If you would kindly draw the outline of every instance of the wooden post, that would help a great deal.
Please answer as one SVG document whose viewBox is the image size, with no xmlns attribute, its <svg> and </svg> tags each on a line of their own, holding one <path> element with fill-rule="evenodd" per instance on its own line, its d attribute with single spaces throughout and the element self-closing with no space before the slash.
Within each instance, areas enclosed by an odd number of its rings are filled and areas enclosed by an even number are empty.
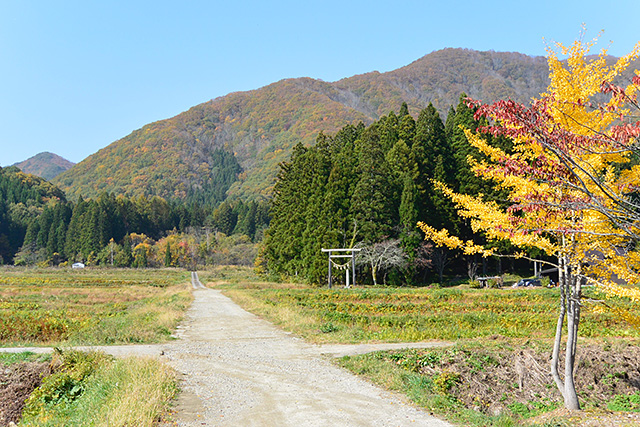
<svg viewBox="0 0 640 427">
<path fill-rule="evenodd" d="M 331 289 L 332 287 L 332 253 L 333 252 L 329 251 L 329 256 L 328 275 L 328 288 Z"/>
<path fill-rule="evenodd" d="M 355 274 L 356 269 L 355 268 L 355 252 L 353 251 L 351 251 L 351 255 L 352 255 L 351 259 L 352 273 L 352 283 L 354 287 L 356 285 Z"/>
</svg>

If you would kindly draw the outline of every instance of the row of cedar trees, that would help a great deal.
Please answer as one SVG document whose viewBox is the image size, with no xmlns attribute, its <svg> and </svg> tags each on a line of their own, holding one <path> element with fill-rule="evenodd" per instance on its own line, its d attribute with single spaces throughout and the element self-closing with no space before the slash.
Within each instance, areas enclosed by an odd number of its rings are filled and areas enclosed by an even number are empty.
<svg viewBox="0 0 640 427">
<path fill-rule="evenodd" d="M 15 167 L 0 168 L 0 263 L 10 262 L 22 243 L 27 225 L 32 220 L 42 211 L 43 206 L 51 200 L 64 200 L 64 193 L 59 189 L 44 179 L 31 175 L 27 175 L 21 172 Z"/>
<path fill-rule="evenodd" d="M 480 123 L 474 120 L 472 109 L 468 108 L 462 95 L 458 106 L 449 110 L 445 123 L 432 105 L 421 111 L 415 120 L 404 103 L 398 114 L 392 112 L 367 127 L 362 124 L 346 126 L 333 137 L 320 134 L 314 147 L 296 146 L 290 162 L 283 164 L 275 186 L 271 212 L 271 221 L 258 262 L 264 270 L 273 275 L 292 276 L 313 283 L 324 283 L 327 275 L 327 257 L 320 248 L 350 248 L 357 244 L 365 246 L 397 238 L 406 256 L 406 265 L 392 268 L 385 276 L 388 284 L 416 284 L 428 281 L 441 281 L 447 263 L 457 271 L 478 268 L 477 259 L 460 257 L 452 261 L 446 249 L 430 247 L 415 224 L 420 220 L 438 228 L 447 228 L 468 239 L 476 239 L 467 223 L 458 217 L 449 200 L 433 189 L 432 180 L 444 182 L 462 194 L 484 194 L 499 201 L 500 195 L 470 170 L 467 156 L 479 157 L 478 151 L 470 146 L 461 127 L 475 130 Z M 508 139 L 494 139 L 495 144 L 509 151 L 511 143 Z M 367 280 L 368 275 L 362 275 L 361 280 Z"/>
<path fill-rule="evenodd" d="M 189 240 L 193 245 L 194 236 L 186 236 L 186 232 L 197 234 L 201 241 L 207 239 L 207 248 L 211 248 L 211 237 L 220 239 L 231 235 L 246 236 L 245 243 L 261 239 L 264 230 L 268 225 L 268 202 L 257 202 L 225 201 L 215 209 L 192 203 L 169 202 L 159 197 L 146 198 L 142 196 L 131 198 L 104 193 L 96 199 L 67 202 L 64 193 L 48 182 L 31 175 L 27 175 L 13 168 L 0 168 L 0 262 L 25 264 L 42 263 L 56 264 L 66 261 L 81 261 L 95 263 L 113 264 L 113 253 L 119 254 L 115 263 L 120 266 L 142 266 L 153 265 L 146 255 L 136 261 L 133 251 L 141 242 L 150 247 L 159 241 L 176 243 L 169 249 L 176 252 L 167 258 L 169 265 L 180 265 L 197 261 L 205 263 L 212 258 L 206 256 L 188 257 L 178 254 Z M 180 239 L 166 237 L 180 235 Z M 161 257 L 165 256 L 166 242 Z M 164 257 L 158 264 L 165 264 Z"/>
</svg>

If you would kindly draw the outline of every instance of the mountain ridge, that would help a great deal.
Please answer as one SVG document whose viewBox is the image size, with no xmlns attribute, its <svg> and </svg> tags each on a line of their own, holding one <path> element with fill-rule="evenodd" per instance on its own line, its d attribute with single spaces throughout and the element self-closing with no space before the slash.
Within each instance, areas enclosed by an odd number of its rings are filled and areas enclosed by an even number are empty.
<svg viewBox="0 0 640 427">
<path fill-rule="evenodd" d="M 210 185 L 215 166 L 211 161 L 211 152 L 223 150 L 234 155 L 243 170 L 228 191 L 229 196 L 245 199 L 259 199 L 269 197 L 280 163 L 288 159 L 293 146 L 300 142 L 306 145 L 313 144 L 320 131 L 331 135 L 347 124 L 362 122 L 366 125 L 391 111 L 397 111 L 405 101 L 414 116 L 431 102 L 443 116 L 457 103 L 461 92 L 486 102 L 508 97 L 524 103 L 545 89 L 548 81 L 548 69 L 545 57 L 531 57 L 520 53 L 482 52 L 467 49 L 447 48 L 426 55 L 401 68 L 383 73 L 374 71 L 329 82 L 305 77 L 284 79 L 254 90 L 231 93 L 197 105 L 171 118 L 150 123 L 105 147 L 53 180 L 73 198 L 97 196 L 102 190 L 133 196 L 142 195 L 184 199 L 188 193 Z"/>
</svg>

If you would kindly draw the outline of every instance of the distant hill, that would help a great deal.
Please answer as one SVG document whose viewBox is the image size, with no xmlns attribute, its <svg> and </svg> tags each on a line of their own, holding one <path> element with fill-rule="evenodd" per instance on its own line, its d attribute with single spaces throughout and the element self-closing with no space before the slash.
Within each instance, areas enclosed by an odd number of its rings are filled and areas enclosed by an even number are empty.
<svg viewBox="0 0 640 427">
<path fill-rule="evenodd" d="M 184 198 L 214 186 L 220 167 L 218 160 L 221 152 L 234 156 L 242 169 L 226 194 L 247 199 L 268 197 L 281 162 L 289 158 L 292 147 L 299 142 L 313 144 L 319 132 L 332 134 L 347 124 L 361 122 L 368 124 L 390 111 L 398 111 L 402 102 L 408 103 L 410 113 L 415 115 L 431 101 L 444 118 L 450 107 L 457 105 L 461 92 L 486 102 L 506 98 L 525 102 L 545 89 L 548 82 L 548 70 L 545 57 L 528 57 L 520 53 L 481 52 L 464 49 L 444 49 L 427 55 L 404 67 L 387 73 L 372 72 L 347 78 L 331 83 L 309 78 L 286 79 L 253 91 L 233 93 L 196 106 L 172 118 L 152 123 L 109 145 L 55 178 L 53 182 L 63 188 L 72 199 L 78 196 L 92 197 L 104 191 L 128 194 Z"/>
<path fill-rule="evenodd" d="M 69 169 L 75 165 L 75 163 L 69 161 L 53 153 L 47 152 L 42 152 L 26 160 L 12 165 L 19 168 L 22 172 L 35 175 L 48 180 L 52 179 L 61 173 Z"/>
<path fill-rule="evenodd" d="M 0 168 L 0 265 L 8 262 L 10 263 L 22 244 L 28 224 L 41 213 L 43 208 L 54 200 L 66 201 L 65 196 L 63 192 L 48 181 L 40 177 L 24 173 L 14 166 Z"/>
</svg>

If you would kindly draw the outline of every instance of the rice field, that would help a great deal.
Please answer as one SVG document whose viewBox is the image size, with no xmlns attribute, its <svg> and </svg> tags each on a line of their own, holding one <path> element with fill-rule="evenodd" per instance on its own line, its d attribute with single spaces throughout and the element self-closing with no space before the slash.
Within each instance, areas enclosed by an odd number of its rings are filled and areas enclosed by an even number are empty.
<svg viewBox="0 0 640 427">
<path fill-rule="evenodd" d="M 161 342 L 169 340 L 172 332 L 189 306 L 192 298 L 189 289 L 189 273 L 181 270 L 169 269 L 154 270 L 116 269 L 54 269 L 0 268 L 0 346 L 35 345 L 94 345 Z"/>
</svg>

